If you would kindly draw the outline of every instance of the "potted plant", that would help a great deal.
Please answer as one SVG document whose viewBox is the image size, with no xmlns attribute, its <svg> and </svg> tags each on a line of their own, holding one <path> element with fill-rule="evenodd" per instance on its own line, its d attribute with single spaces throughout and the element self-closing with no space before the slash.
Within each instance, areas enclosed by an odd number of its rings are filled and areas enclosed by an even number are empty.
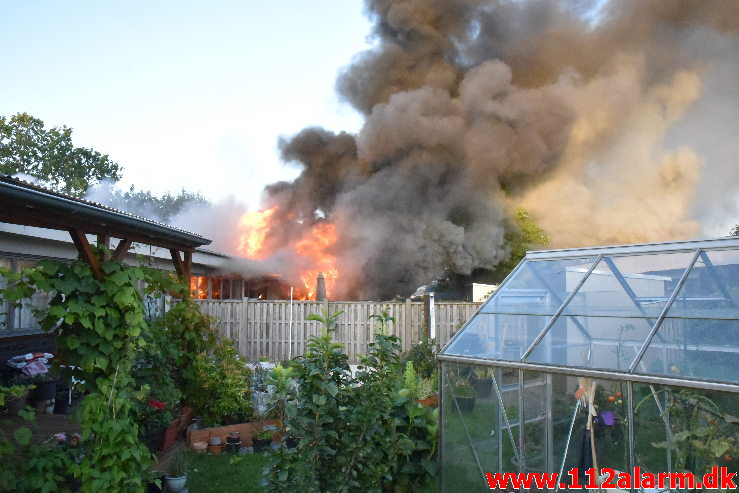
<svg viewBox="0 0 739 493">
<path fill-rule="evenodd" d="M 165 478 L 165 488 L 172 493 L 178 493 L 184 489 L 186 484 L 187 476 L 190 467 L 189 458 L 186 451 L 182 450 L 173 455 L 167 467 Z"/>
<path fill-rule="evenodd" d="M 252 442 L 253 442 L 254 452 L 257 453 L 261 452 L 267 449 L 271 446 L 272 440 L 276 431 L 276 427 L 272 426 L 265 427 L 259 432 L 254 435 Z"/>
<path fill-rule="evenodd" d="M 33 385 L 12 385 L 8 387 L 0 386 L 0 406 L 5 406 L 11 416 L 17 416 L 20 410 L 26 406 L 29 392 L 36 387 Z"/>
<path fill-rule="evenodd" d="M 35 385 L 35 389 L 31 395 L 31 398 L 35 405 L 38 414 L 49 414 L 53 413 L 53 407 L 56 394 L 56 390 L 58 382 L 58 377 L 50 372 L 36 375 L 29 380 Z"/>
<path fill-rule="evenodd" d="M 487 398 L 491 395 L 492 383 L 491 368 L 475 368 L 473 375 L 474 377 L 474 387 L 476 392 L 476 396 L 483 398 Z"/>
<path fill-rule="evenodd" d="M 471 412 L 474 408 L 476 397 L 476 392 L 473 386 L 466 380 L 463 380 L 456 383 L 453 387 L 453 395 L 461 412 Z"/>
<path fill-rule="evenodd" d="M 434 385 L 434 381 L 431 379 L 421 379 L 418 384 L 417 393 L 419 398 L 418 403 L 426 407 L 436 408 L 438 405 L 438 393 L 435 392 Z"/>
</svg>

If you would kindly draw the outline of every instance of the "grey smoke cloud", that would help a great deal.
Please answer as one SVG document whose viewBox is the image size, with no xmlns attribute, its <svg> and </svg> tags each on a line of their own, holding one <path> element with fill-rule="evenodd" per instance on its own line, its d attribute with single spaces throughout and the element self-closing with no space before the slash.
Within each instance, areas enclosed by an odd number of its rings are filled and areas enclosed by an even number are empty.
<svg viewBox="0 0 739 493">
<path fill-rule="evenodd" d="M 554 247 L 675 239 L 721 233 L 716 226 L 733 224 L 737 213 L 739 104 L 739 2 L 732 0 L 623 0 L 619 2 L 466 0 L 366 0 L 366 11 L 374 21 L 374 48 L 358 55 L 336 80 L 339 94 L 367 117 L 357 136 L 310 128 L 280 143 L 284 160 L 302 164 L 303 172 L 297 180 L 268 187 L 269 204 L 279 204 L 283 222 L 271 235 L 285 239 L 325 217 L 337 225 L 341 240 L 335 251 L 342 267 L 337 292 L 373 298 L 405 294 L 450 270 L 462 274 L 494 266 L 508 255 L 504 242 L 506 210 L 523 205 L 552 237 Z"/>
<path fill-rule="evenodd" d="M 505 243 L 508 214 L 516 207 L 524 207 L 551 236 L 554 247 L 678 239 L 725 234 L 737 220 L 739 176 L 739 2 L 735 0 L 562 0 L 365 0 L 366 11 L 374 22 L 374 48 L 357 55 L 338 77 L 336 87 L 341 96 L 366 117 L 357 135 L 311 127 L 279 142 L 283 160 L 299 164 L 303 171 L 295 181 L 274 183 L 265 189 L 265 207 L 277 207 L 265 244 L 271 255 L 262 261 L 236 260 L 228 268 L 248 276 L 279 273 L 292 283 L 309 266 L 290 247 L 322 220 L 336 224 L 340 241 L 331 249 L 339 263 L 339 278 L 332 298 L 384 298 L 406 294 L 450 271 L 466 275 L 477 269 L 492 269 L 509 255 Z M 173 224 L 213 238 L 213 249 L 236 256 L 244 205 L 234 200 L 188 210 L 176 217 Z"/>
</svg>

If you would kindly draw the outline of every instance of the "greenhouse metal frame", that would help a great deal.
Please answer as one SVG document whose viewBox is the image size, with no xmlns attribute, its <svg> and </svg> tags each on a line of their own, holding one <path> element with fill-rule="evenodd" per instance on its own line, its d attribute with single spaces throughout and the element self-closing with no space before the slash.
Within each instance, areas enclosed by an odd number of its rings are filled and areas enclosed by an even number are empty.
<svg viewBox="0 0 739 493">
<path fill-rule="evenodd" d="M 736 470 L 739 459 L 739 326 L 739 236 L 717 239 L 530 252 L 440 352 L 441 428 L 441 491 L 458 491 L 466 487 L 486 487 L 485 474 L 499 472 L 553 472 L 562 475 L 572 468 L 608 467 L 618 471 L 632 471 L 635 466 L 654 472 L 703 472 L 714 465 Z"/>
</svg>

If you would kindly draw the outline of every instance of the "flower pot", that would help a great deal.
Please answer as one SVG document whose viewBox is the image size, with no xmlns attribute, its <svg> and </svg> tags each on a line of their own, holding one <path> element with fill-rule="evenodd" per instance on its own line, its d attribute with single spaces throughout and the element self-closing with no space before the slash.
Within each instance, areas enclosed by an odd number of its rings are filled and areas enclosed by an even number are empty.
<svg viewBox="0 0 739 493">
<path fill-rule="evenodd" d="M 191 447 L 194 452 L 199 453 L 205 453 L 208 447 L 208 446 L 207 442 L 194 442 Z"/>
<path fill-rule="evenodd" d="M 161 444 L 161 450 L 166 450 L 176 441 L 179 430 L 180 422 L 178 417 L 177 419 L 173 420 L 169 427 L 165 428 Z"/>
<path fill-rule="evenodd" d="M 253 438 L 253 444 L 254 452 L 259 453 L 269 449 L 271 445 L 272 441 L 271 439 L 263 439 Z"/>
<path fill-rule="evenodd" d="M 69 391 L 65 389 L 56 393 L 53 414 L 70 414 L 70 409 Z"/>
<path fill-rule="evenodd" d="M 36 387 L 33 392 L 32 397 L 35 401 L 45 401 L 52 400 L 55 398 L 57 383 L 57 381 L 46 381 L 38 383 Z"/>
<path fill-rule="evenodd" d="M 8 400 L 5 404 L 6 409 L 7 409 L 10 416 L 18 416 L 20 411 L 24 409 L 27 404 L 28 400 L 28 395 L 27 393 L 22 396 L 11 400 Z"/>
<path fill-rule="evenodd" d="M 187 477 L 185 474 L 184 476 L 178 477 L 172 478 L 174 477 L 165 476 L 165 480 L 164 482 L 166 490 L 172 493 L 178 493 L 184 489 L 186 483 Z"/>
<path fill-rule="evenodd" d="M 434 408 L 438 407 L 438 394 L 434 394 L 418 401 L 418 403 L 425 407 Z"/>
<path fill-rule="evenodd" d="M 226 440 L 226 449 L 228 453 L 238 454 L 241 446 L 241 441 L 239 431 L 235 431 L 230 433 Z"/>
<path fill-rule="evenodd" d="M 474 386 L 477 396 L 482 398 L 486 398 L 491 395 L 492 385 L 492 379 L 486 378 L 478 379 L 474 382 Z"/>
<path fill-rule="evenodd" d="M 215 445 L 211 444 L 210 446 L 209 444 L 209 451 L 213 454 L 217 455 L 222 453 L 224 445 L 223 444 L 219 444 Z"/>
<path fill-rule="evenodd" d="M 455 395 L 454 398 L 458 405 L 461 412 L 470 412 L 474 409 L 476 397 L 470 397 Z"/>
</svg>

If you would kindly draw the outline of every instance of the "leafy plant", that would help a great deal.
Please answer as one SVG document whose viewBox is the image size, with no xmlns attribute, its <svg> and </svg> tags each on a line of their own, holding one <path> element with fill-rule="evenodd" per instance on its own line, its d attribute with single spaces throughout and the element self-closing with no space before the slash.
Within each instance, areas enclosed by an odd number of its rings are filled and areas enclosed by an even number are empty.
<svg viewBox="0 0 739 493">
<path fill-rule="evenodd" d="M 311 492 L 328 491 L 337 492 L 362 491 L 410 491 L 427 482 L 435 472 L 437 413 L 416 403 L 405 383 L 417 381 L 412 371 L 404 372 L 399 355 L 400 349 L 399 338 L 385 334 L 392 319 L 385 313 L 372 318 L 380 322 L 379 330 L 356 374 L 352 377 L 347 364 L 348 356 L 341 351 L 341 346 L 331 340 L 336 315 L 319 317 L 325 325 L 322 334 L 311 338 L 306 355 L 296 358 L 294 369 L 300 388 L 295 401 L 285 406 L 287 423 L 301 439 L 293 452 L 281 448 L 272 458 L 265 471 L 268 491 L 284 491 L 295 488 Z"/>
<path fill-rule="evenodd" d="M 273 440 L 274 435 L 276 431 L 276 429 L 272 428 L 266 428 L 266 427 L 254 435 L 254 438 L 261 440 Z"/>
<path fill-rule="evenodd" d="M 171 478 L 179 478 L 187 475 L 190 471 L 190 458 L 188 452 L 184 450 L 180 450 L 172 456 L 167 466 L 166 471 L 167 476 Z"/>
<path fill-rule="evenodd" d="M 4 406 L 8 402 L 15 400 L 22 397 L 31 391 L 36 385 L 12 385 L 8 387 L 0 386 L 0 406 Z"/>
<path fill-rule="evenodd" d="M 250 419 L 253 414 L 253 410 L 250 393 L 250 371 L 239 357 L 230 342 L 225 342 L 217 346 L 212 357 L 205 353 L 201 353 L 196 356 L 192 369 L 192 387 L 190 391 L 190 401 L 200 415 L 203 423 L 207 426 L 214 426 L 241 422 Z"/>
<path fill-rule="evenodd" d="M 102 280 L 93 276 L 89 266 L 80 259 L 69 264 L 44 261 L 19 273 L 3 272 L 9 283 L 1 292 L 3 299 L 16 304 L 39 291 L 52 293 L 48 309 L 37 313 L 41 327 L 45 330 L 58 329 L 58 345 L 61 358 L 67 365 L 81 367 L 89 394 L 83 399 L 80 420 L 83 440 L 89 442 L 91 450 L 78 462 L 68 464 L 54 453 L 60 478 L 69 472 L 81 481 L 81 492 L 99 491 L 118 492 L 143 491 L 142 477 L 151 461 L 151 455 L 138 441 L 138 427 L 131 418 L 138 390 L 132 375 L 134 361 L 148 328 L 145 322 L 141 295 L 136 286 L 149 276 L 150 270 L 141 266 L 128 266 L 115 260 L 104 260 L 100 266 L 106 277 Z M 102 258 L 108 258 L 110 252 L 102 246 L 95 249 L 95 254 Z"/>
<path fill-rule="evenodd" d="M 453 392 L 456 396 L 461 397 L 471 398 L 476 396 L 476 392 L 475 388 L 471 386 L 469 382 L 465 380 L 457 382 L 453 387 Z"/>
<path fill-rule="evenodd" d="M 175 364 L 179 354 L 162 321 L 158 320 L 151 324 L 149 333 L 145 337 L 145 342 L 138 352 L 132 372 L 136 385 L 141 391 L 134 405 L 134 418 L 139 425 L 140 432 L 144 434 L 169 425 L 179 414 L 179 405 L 183 395 L 177 383 L 175 376 L 177 372 Z"/>
<path fill-rule="evenodd" d="M 671 448 L 675 470 L 700 474 L 707 472 L 711 467 L 722 463 L 729 466 L 739 454 L 739 418 L 727 413 L 709 397 L 698 391 L 685 389 L 675 392 L 667 391 L 668 405 L 665 411 L 669 419 L 671 430 L 671 440 L 651 443 L 655 448 Z M 635 408 L 635 413 L 643 403 L 653 397 L 647 394 Z"/>
<path fill-rule="evenodd" d="M 436 339 L 428 338 L 422 338 L 417 344 L 413 345 L 403 359 L 405 363 L 412 362 L 414 368 L 420 377 L 426 379 L 435 378 L 437 370 L 436 349 Z"/>
</svg>

